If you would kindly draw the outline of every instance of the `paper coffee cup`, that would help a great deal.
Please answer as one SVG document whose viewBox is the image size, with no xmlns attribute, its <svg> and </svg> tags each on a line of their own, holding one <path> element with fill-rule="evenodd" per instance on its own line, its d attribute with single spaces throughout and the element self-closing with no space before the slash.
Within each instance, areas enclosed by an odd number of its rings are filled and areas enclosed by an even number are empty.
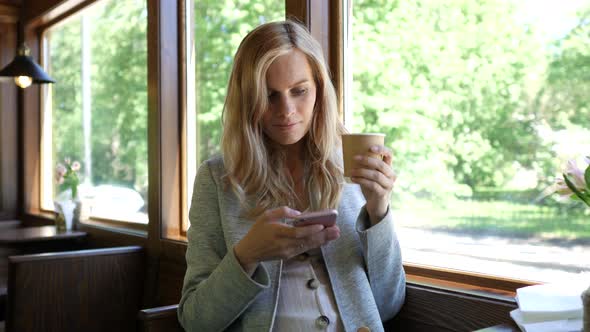
<svg viewBox="0 0 590 332">
<path fill-rule="evenodd" d="M 359 155 L 365 155 L 380 159 L 382 155 L 373 153 L 370 150 L 371 147 L 377 145 L 384 145 L 385 134 L 379 133 L 353 133 L 351 134 L 343 134 L 342 137 L 343 162 L 344 170 L 344 176 L 349 178 L 351 177 L 350 173 L 352 169 L 356 167 L 356 161 L 354 160 L 354 156 Z"/>
</svg>

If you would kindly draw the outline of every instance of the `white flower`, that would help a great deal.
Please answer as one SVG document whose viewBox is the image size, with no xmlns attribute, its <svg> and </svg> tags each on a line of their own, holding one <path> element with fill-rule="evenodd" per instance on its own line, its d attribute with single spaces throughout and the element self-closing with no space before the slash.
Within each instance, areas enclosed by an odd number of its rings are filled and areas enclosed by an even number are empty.
<svg viewBox="0 0 590 332">
<path fill-rule="evenodd" d="M 584 178 L 584 173 L 578 166 L 575 160 L 569 160 L 566 169 L 564 173 L 568 175 L 568 179 L 573 183 L 575 187 L 581 190 L 585 189 L 586 188 L 586 184 Z"/>
</svg>

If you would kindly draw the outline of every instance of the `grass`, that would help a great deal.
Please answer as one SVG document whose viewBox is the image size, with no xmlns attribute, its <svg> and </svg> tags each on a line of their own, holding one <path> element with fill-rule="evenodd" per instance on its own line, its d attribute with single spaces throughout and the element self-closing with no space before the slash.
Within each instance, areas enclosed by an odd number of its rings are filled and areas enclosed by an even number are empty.
<svg viewBox="0 0 590 332">
<path fill-rule="evenodd" d="M 485 199 L 481 197 L 477 199 L 459 199 L 439 204 L 428 200 L 419 199 L 393 203 L 396 217 L 396 225 L 403 227 L 411 227 L 458 233 L 485 235 L 494 235 L 513 238 L 538 238 L 550 240 L 562 240 L 580 242 L 590 244 L 590 216 L 587 209 L 574 208 L 566 209 L 562 206 L 546 206 L 534 204 L 528 199 L 519 199 L 514 196 L 510 196 L 513 200 L 502 197 L 488 195 Z"/>
</svg>

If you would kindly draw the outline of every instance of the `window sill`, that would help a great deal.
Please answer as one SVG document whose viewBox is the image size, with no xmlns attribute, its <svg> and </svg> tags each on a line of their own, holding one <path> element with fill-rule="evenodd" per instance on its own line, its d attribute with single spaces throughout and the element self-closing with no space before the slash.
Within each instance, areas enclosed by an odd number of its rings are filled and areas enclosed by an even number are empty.
<svg viewBox="0 0 590 332">
<path fill-rule="evenodd" d="M 142 224 L 138 225 L 133 223 L 123 222 L 113 220 L 92 219 L 85 221 L 80 224 L 82 228 L 86 227 L 98 229 L 127 235 L 138 236 L 143 238 L 147 238 L 148 234 L 147 225 Z"/>
<path fill-rule="evenodd" d="M 441 289 L 473 295 L 488 298 L 515 303 L 516 289 L 536 284 L 532 282 L 497 277 L 469 272 L 438 268 L 409 263 L 404 263 L 404 268 L 409 282 L 431 288 Z"/>
<path fill-rule="evenodd" d="M 80 223 L 81 228 L 89 227 L 122 234 L 125 234 L 147 238 L 148 232 L 148 225 L 144 224 L 129 222 L 114 220 L 92 218 Z M 48 211 L 40 210 L 23 215 L 23 224 L 26 226 L 49 225 L 54 224 L 55 217 L 55 213 Z"/>
</svg>

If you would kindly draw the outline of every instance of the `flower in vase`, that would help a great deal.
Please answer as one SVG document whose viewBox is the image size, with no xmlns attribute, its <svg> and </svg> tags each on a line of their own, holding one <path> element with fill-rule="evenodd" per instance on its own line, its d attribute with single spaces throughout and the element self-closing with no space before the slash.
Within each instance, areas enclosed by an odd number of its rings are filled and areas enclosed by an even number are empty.
<svg viewBox="0 0 590 332">
<path fill-rule="evenodd" d="M 544 196 L 555 193 L 557 193 L 560 201 L 569 199 L 580 200 L 590 207 L 590 156 L 583 158 L 586 165 L 585 170 L 579 168 L 575 160 L 569 160 L 566 165 L 566 167 L 561 177 L 557 177 L 554 184 L 544 191 Z"/>
<path fill-rule="evenodd" d="M 65 158 L 63 164 L 59 163 L 56 167 L 56 182 L 59 186 L 61 191 L 65 190 L 70 189 L 71 193 L 71 198 L 74 199 L 77 197 L 77 191 L 79 183 L 78 171 L 80 170 L 81 166 L 78 161 L 71 162 L 70 158 Z"/>
</svg>

